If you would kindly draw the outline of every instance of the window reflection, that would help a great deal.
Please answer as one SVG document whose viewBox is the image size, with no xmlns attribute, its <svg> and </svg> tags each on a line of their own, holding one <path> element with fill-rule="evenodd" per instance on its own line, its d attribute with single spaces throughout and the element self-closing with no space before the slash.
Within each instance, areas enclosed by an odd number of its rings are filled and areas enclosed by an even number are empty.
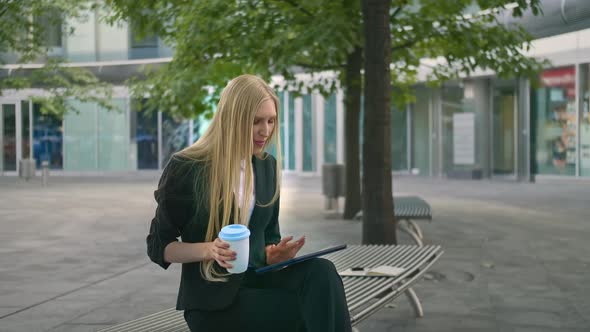
<svg viewBox="0 0 590 332">
<path fill-rule="evenodd" d="M 62 120 L 54 116 L 40 113 L 41 105 L 37 103 L 33 103 L 33 154 L 37 168 L 41 168 L 41 161 L 48 161 L 51 169 L 63 169 L 63 131 Z"/>
<path fill-rule="evenodd" d="M 577 114 L 575 104 L 576 95 L 575 88 L 575 67 L 569 67 L 552 69 L 544 71 L 541 76 L 542 87 L 533 92 L 533 107 L 536 118 L 536 133 L 535 137 L 536 149 L 535 160 L 538 174 L 574 175 L 576 164 L 576 144 Z"/>
<path fill-rule="evenodd" d="M 137 169 L 158 169 L 158 129 L 157 112 L 146 113 L 142 108 L 143 102 L 132 103 L 132 107 L 136 107 L 140 108 L 131 112 L 132 133 L 135 134 L 131 141 L 135 141 L 137 152 Z"/>
</svg>

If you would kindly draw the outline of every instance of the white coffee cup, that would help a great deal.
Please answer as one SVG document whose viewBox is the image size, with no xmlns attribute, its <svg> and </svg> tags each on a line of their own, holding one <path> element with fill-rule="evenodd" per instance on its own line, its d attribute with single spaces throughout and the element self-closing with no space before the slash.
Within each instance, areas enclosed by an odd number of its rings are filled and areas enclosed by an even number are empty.
<svg viewBox="0 0 590 332">
<path fill-rule="evenodd" d="M 232 268 L 227 269 L 228 272 L 233 274 L 242 273 L 246 271 L 248 267 L 249 255 L 249 241 L 250 231 L 246 226 L 239 224 L 232 224 L 222 228 L 218 235 L 219 238 L 229 244 L 229 249 L 236 252 L 236 259 L 227 263 L 232 264 Z"/>
</svg>

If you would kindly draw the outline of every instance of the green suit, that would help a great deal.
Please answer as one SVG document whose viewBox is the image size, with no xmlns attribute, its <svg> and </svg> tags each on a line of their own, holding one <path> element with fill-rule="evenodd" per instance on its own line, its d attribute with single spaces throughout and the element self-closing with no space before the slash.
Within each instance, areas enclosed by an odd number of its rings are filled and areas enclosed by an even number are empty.
<svg viewBox="0 0 590 332">
<path fill-rule="evenodd" d="M 177 302 L 177 309 L 184 310 L 185 319 L 191 331 L 254 331 L 258 332 L 273 331 L 342 332 L 351 331 L 350 319 L 341 278 L 330 261 L 319 258 L 294 265 L 279 271 L 257 275 L 252 268 L 244 273 L 230 275 L 227 282 L 210 282 L 203 279 L 200 272 L 200 262 L 183 264 L 180 286 Z M 206 172 L 199 172 L 205 166 L 201 163 L 185 160 L 179 157 L 173 157 L 164 170 L 155 196 L 158 206 L 147 237 L 148 256 L 165 270 L 170 264 L 164 261 L 164 248 L 181 236 L 183 242 L 204 242 L 209 217 L 207 193 Z M 269 203 L 274 195 L 276 160 L 267 153 L 263 159 L 252 157 L 254 173 L 256 205 L 253 210 L 248 226 L 251 232 L 249 264 L 253 267 L 266 266 L 265 245 L 278 243 L 281 239 L 278 222 L 279 200 L 265 208 L 258 205 Z"/>
</svg>

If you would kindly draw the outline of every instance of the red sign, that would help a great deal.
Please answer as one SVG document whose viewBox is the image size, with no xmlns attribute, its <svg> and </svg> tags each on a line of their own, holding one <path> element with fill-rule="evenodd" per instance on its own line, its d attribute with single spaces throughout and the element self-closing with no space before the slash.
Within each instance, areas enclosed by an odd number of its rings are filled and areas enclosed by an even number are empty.
<svg viewBox="0 0 590 332">
<path fill-rule="evenodd" d="M 541 84 L 546 87 L 565 88 L 569 97 L 575 97 L 575 67 L 567 67 L 545 70 L 541 75 Z"/>
</svg>

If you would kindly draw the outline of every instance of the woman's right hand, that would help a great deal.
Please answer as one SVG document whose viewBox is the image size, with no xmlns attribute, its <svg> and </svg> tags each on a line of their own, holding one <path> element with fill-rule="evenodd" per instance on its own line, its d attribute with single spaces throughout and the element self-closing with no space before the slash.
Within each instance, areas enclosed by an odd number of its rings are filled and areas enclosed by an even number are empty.
<svg viewBox="0 0 590 332">
<path fill-rule="evenodd" d="M 208 253 L 209 258 L 215 260 L 221 267 L 226 268 L 233 268 L 233 264 L 227 263 L 236 259 L 236 253 L 229 249 L 229 244 L 223 241 L 219 238 L 216 238 L 213 242 L 209 242 Z"/>
</svg>

